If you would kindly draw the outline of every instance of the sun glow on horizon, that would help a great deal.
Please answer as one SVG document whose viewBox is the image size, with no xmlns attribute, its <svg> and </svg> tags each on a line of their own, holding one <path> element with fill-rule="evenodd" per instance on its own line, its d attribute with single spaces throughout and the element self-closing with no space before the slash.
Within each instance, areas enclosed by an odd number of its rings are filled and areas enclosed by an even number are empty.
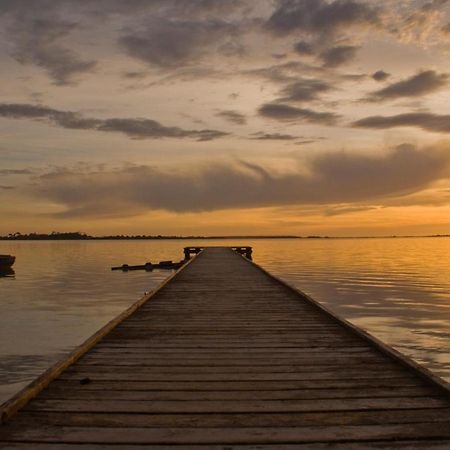
<svg viewBox="0 0 450 450">
<path fill-rule="evenodd" d="M 4 38 L 0 47 L 3 93 L 0 103 L 0 233 L 80 230 L 90 234 L 303 235 L 316 234 L 337 236 L 450 233 L 450 114 L 449 3 L 409 0 L 400 2 L 361 0 L 349 0 L 347 12 L 341 11 L 338 0 L 317 0 L 313 9 L 307 0 L 251 2 L 247 0 L 195 2 L 171 0 L 127 4 L 114 0 L 104 3 L 50 2 L 47 9 L 39 7 L 39 1 L 1 3 L 0 25 Z"/>
</svg>

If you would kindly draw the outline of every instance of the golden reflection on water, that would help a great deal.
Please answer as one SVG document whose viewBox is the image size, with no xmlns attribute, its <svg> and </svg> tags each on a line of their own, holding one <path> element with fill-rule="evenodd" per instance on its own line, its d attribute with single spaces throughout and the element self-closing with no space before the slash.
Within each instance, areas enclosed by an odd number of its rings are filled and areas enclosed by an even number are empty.
<svg viewBox="0 0 450 450">
<path fill-rule="evenodd" d="M 11 253 L 17 256 L 14 276 L 0 278 L 0 402 L 44 370 L 55 360 L 88 337 L 105 323 L 158 284 L 171 273 L 161 271 L 147 272 L 111 272 L 109 267 L 126 263 L 133 264 L 182 259 L 182 247 L 190 245 L 253 245 L 255 261 L 349 320 L 422 363 L 438 374 L 450 379 L 450 238 L 399 238 L 395 239 L 347 239 L 247 240 L 187 241 L 183 240 L 129 241 L 0 242 L 0 253 Z"/>
<path fill-rule="evenodd" d="M 271 271 L 310 295 L 344 317 L 417 360 L 441 376 L 450 379 L 450 269 L 449 264 L 450 238 L 416 238 L 400 239 L 387 239 L 305 240 L 283 244 L 277 249 L 276 242 L 264 242 L 255 252 L 256 260 Z"/>
</svg>

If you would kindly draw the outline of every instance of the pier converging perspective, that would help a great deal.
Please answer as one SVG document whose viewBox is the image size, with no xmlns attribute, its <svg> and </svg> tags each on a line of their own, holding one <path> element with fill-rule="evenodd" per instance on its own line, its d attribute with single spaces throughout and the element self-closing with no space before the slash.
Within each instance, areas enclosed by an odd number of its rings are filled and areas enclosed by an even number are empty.
<svg viewBox="0 0 450 450">
<path fill-rule="evenodd" d="M 251 260 L 252 247 L 187 247 L 182 266 L 157 289 L 137 302 L 1 407 L 0 449 L 66 450 L 85 449 L 111 450 L 176 449 L 252 450 L 335 449 L 450 449 L 450 389 L 448 383 L 352 324 L 340 318 L 306 295 L 273 276 Z"/>
</svg>

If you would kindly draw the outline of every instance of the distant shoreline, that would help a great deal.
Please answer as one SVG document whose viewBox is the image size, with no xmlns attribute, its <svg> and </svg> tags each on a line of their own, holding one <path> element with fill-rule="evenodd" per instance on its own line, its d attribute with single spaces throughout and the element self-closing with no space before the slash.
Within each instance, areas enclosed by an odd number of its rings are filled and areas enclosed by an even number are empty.
<svg viewBox="0 0 450 450">
<path fill-rule="evenodd" d="M 274 239 L 282 240 L 287 239 L 381 239 L 412 238 L 441 238 L 450 237 L 450 234 L 418 235 L 396 235 L 374 236 L 348 236 L 344 237 L 334 236 L 323 236 L 315 235 L 305 236 L 283 235 L 274 235 L 242 236 L 238 235 L 234 236 L 185 236 L 145 235 L 122 235 L 100 236 L 93 236 L 78 232 L 57 233 L 45 234 L 34 233 L 24 234 L 16 233 L 5 236 L 0 236 L 0 241 L 35 241 L 88 240 L 232 240 L 230 239 L 239 240 L 246 239 L 251 240 Z"/>
</svg>

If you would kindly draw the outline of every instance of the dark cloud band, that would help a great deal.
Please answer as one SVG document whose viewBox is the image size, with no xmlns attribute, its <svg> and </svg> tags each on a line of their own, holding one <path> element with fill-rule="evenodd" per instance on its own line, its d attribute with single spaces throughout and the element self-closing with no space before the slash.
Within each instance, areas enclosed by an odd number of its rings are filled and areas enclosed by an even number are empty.
<svg viewBox="0 0 450 450">
<path fill-rule="evenodd" d="M 231 123 L 237 125 L 244 125 L 247 123 L 246 116 L 243 114 L 236 111 L 230 110 L 225 110 L 223 111 L 219 111 L 216 115 L 216 116 L 221 117 Z"/>
<path fill-rule="evenodd" d="M 101 131 L 108 132 L 119 132 L 135 139 L 181 138 L 191 138 L 200 141 L 207 141 L 225 136 L 227 133 L 221 131 L 208 129 L 198 130 L 187 130 L 177 127 L 171 127 L 165 126 L 155 120 L 142 118 L 111 118 L 105 119 L 87 118 L 77 113 L 69 111 L 63 111 L 43 106 L 28 104 L 0 104 L 0 117 L 19 119 L 44 119 L 51 123 L 63 128 Z"/>
<path fill-rule="evenodd" d="M 272 133 L 256 132 L 258 133 L 254 133 L 250 139 L 255 140 L 274 140 L 289 141 L 294 140 L 300 138 L 297 136 L 289 134 L 276 133 Z"/>
<path fill-rule="evenodd" d="M 278 103 L 268 103 L 261 106 L 258 111 L 261 116 L 280 121 L 290 122 L 295 121 L 312 123 L 322 125 L 336 125 L 339 116 L 333 113 L 325 112 L 319 112 L 303 108 L 299 108 L 284 104 Z"/>
<path fill-rule="evenodd" d="M 272 32 L 279 35 L 286 35 L 299 30 L 303 31 L 330 34 L 342 28 L 357 25 L 375 25 L 379 24 L 379 15 L 378 10 L 365 3 L 349 0 L 337 0 L 329 2 L 324 0 L 281 0 L 278 7 L 267 21 L 266 26 Z"/>
<path fill-rule="evenodd" d="M 321 58 L 325 67 L 331 68 L 335 68 L 343 65 L 353 60 L 355 57 L 360 47 L 347 45 L 345 46 L 338 46 L 332 47 L 326 50 L 320 54 L 320 58 Z"/>
<path fill-rule="evenodd" d="M 438 180 L 449 176 L 450 153 L 448 147 L 421 149 L 408 145 L 401 145 L 384 156 L 372 156 L 339 152 L 321 155 L 310 161 L 308 175 L 300 168 L 284 174 L 276 174 L 261 166 L 244 162 L 233 164 L 211 164 L 201 168 L 170 172 L 147 166 L 134 166 L 110 171 L 100 170 L 94 172 L 62 170 L 49 173 L 38 178 L 30 189 L 33 195 L 49 199 L 65 207 L 66 211 L 61 216 L 99 216 L 107 214 L 139 214 L 150 210 L 161 209 L 178 212 L 208 211 L 233 208 L 293 205 L 336 204 L 357 202 L 401 196 L 418 191 Z M 408 166 L 408 177 L 404 176 L 404 168 Z"/>
<path fill-rule="evenodd" d="M 389 100 L 394 100 L 400 98 L 420 97 L 438 90 L 446 86 L 450 77 L 446 74 L 439 74 L 431 69 L 426 71 L 422 71 L 411 77 L 401 81 L 391 84 L 384 88 L 371 93 L 367 96 L 366 100 L 375 102 L 379 102 Z M 377 81 L 386 79 L 385 72 L 378 72 L 373 76 Z"/>
<path fill-rule="evenodd" d="M 450 115 L 440 115 L 429 113 L 407 113 L 393 116 L 371 116 L 357 121 L 353 123 L 353 127 L 379 129 L 385 129 L 397 127 L 416 127 L 428 131 L 442 133 L 450 133 Z"/>
</svg>

